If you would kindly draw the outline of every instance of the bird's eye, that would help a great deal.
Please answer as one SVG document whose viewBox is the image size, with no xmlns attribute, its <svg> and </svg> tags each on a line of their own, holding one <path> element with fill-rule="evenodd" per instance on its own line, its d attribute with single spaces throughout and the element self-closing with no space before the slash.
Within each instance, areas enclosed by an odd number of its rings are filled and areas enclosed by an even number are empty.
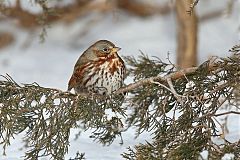
<svg viewBox="0 0 240 160">
<path fill-rule="evenodd" d="M 105 52 L 109 52 L 109 48 L 103 48 L 104 53 Z"/>
</svg>

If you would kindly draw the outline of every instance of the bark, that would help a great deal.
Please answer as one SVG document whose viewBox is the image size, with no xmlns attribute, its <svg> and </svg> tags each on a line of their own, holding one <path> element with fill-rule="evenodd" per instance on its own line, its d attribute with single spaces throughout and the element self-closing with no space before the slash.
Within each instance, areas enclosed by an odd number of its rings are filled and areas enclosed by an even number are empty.
<svg viewBox="0 0 240 160">
<path fill-rule="evenodd" d="M 185 68 L 195 66 L 197 65 L 197 43 L 198 23 L 197 16 L 194 10 L 191 13 L 191 15 L 187 13 L 190 7 L 193 2 L 193 0 L 177 0 L 176 3 L 176 14 L 178 26 L 177 27 L 177 63 L 180 68 Z"/>
</svg>

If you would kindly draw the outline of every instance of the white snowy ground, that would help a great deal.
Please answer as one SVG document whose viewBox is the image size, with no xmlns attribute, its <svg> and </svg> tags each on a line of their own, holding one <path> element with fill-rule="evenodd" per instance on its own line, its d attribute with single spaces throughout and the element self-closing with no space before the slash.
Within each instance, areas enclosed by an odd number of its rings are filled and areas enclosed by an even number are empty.
<svg viewBox="0 0 240 160">
<path fill-rule="evenodd" d="M 164 16 L 155 16 L 143 19 L 125 14 L 127 13 L 116 12 L 112 14 L 102 15 L 94 13 L 88 17 L 79 19 L 78 23 L 68 24 L 57 24 L 53 25 L 47 30 L 48 34 L 45 43 L 41 44 L 39 42 L 38 32 L 30 33 L 17 28 L 10 22 L 0 22 L 0 31 L 10 31 L 15 33 L 16 37 L 16 42 L 12 45 L 0 51 L 0 74 L 9 73 L 18 83 L 29 83 L 36 82 L 42 86 L 66 90 L 68 81 L 75 63 L 80 54 L 91 44 L 97 40 L 102 39 L 107 39 L 112 41 L 118 46 L 122 48 L 120 55 L 132 55 L 136 56 L 140 54 L 139 50 L 151 56 L 157 56 L 166 61 L 168 51 L 172 62 L 175 62 L 176 38 L 176 26 L 174 13 Z M 229 56 L 228 50 L 234 45 L 239 43 L 238 29 L 240 25 L 238 16 L 239 6 L 234 6 L 237 8 L 232 16 L 225 18 L 220 18 L 201 23 L 199 30 L 199 61 L 203 62 L 210 56 L 216 55 L 219 56 Z M 133 146 L 139 142 L 143 143 L 147 140 L 151 140 L 150 136 L 146 134 L 134 139 L 135 134 L 133 129 L 123 134 L 124 145 L 119 145 L 120 139 L 117 139 L 110 147 L 103 147 L 99 144 L 94 142 L 88 137 L 89 133 L 82 133 L 78 140 L 74 142 L 74 136 L 79 130 L 72 130 L 70 141 L 69 153 L 67 154 L 66 159 L 74 156 L 77 150 L 81 152 L 85 152 L 87 159 L 94 160 L 114 160 L 121 159 L 120 153 L 124 152 L 128 146 Z M 0 160 L 20 160 L 24 154 L 23 144 L 19 135 L 14 138 L 11 142 L 11 146 L 7 147 L 7 156 L 0 155 Z M 240 120 L 239 116 L 231 116 L 229 120 L 229 129 L 231 133 L 228 137 L 231 141 L 235 141 L 240 138 Z M 200 1 L 199 8 L 199 15 L 210 9 L 214 8 L 205 1 Z M 221 8 L 225 2 L 222 0 L 217 4 L 216 8 Z M 27 41 L 31 42 L 30 46 L 25 47 Z M 87 34 L 81 32 L 87 28 Z"/>
</svg>

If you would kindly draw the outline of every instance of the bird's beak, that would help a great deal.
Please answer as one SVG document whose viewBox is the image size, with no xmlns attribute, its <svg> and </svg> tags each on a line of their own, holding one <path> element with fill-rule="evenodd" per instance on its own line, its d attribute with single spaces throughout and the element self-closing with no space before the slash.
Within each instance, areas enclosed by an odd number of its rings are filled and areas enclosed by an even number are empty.
<svg viewBox="0 0 240 160">
<path fill-rule="evenodd" d="M 119 51 L 120 50 L 122 49 L 119 47 L 115 47 L 112 49 L 112 53 L 115 53 Z"/>
</svg>

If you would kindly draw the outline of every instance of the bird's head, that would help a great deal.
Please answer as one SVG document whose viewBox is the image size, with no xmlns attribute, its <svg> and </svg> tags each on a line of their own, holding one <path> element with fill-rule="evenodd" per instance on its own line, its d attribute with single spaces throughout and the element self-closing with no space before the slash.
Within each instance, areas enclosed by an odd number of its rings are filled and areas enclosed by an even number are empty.
<svg viewBox="0 0 240 160">
<path fill-rule="evenodd" d="M 111 42 L 107 40 L 99 40 L 90 47 L 97 56 L 98 57 L 108 57 L 112 55 L 113 55 L 118 52 L 121 48 L 117 47 Z"/>
</svg>

